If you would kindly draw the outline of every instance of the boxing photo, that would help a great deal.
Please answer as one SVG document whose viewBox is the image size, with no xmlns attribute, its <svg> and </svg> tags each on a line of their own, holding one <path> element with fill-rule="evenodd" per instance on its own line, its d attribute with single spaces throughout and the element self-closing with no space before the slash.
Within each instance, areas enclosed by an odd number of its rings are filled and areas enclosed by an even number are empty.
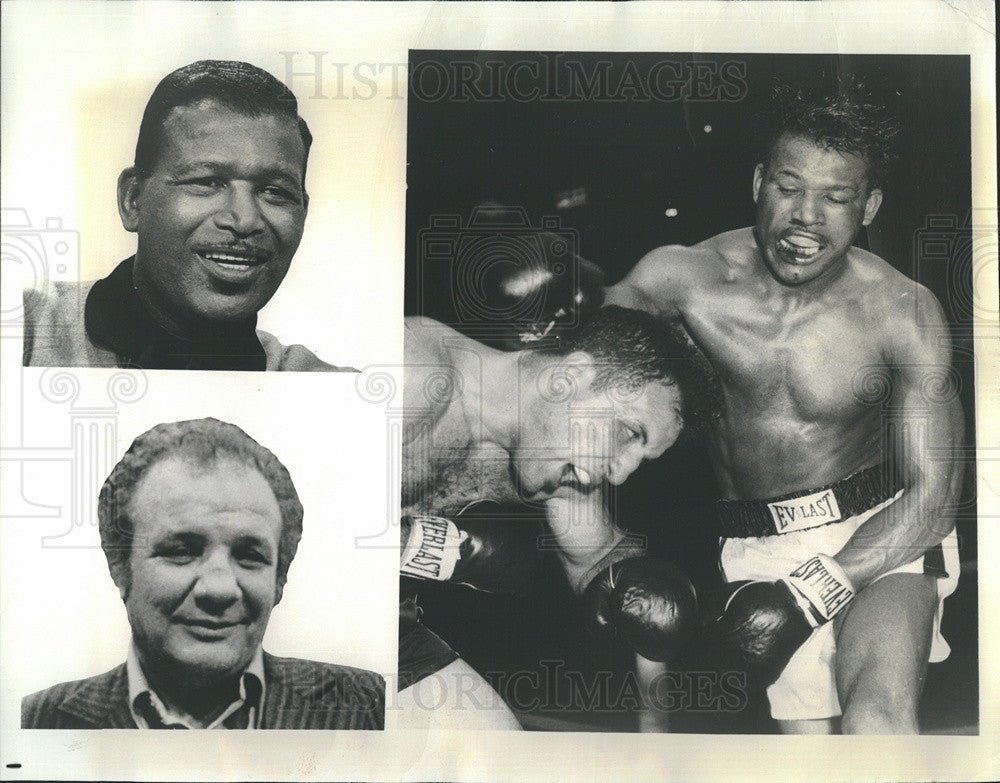
<svg viewBox="0 0 1000 783">
<path fill-rule="evenodd" d="M 979 656 L 973 322 L 973 232 L 982 226 L 972 207 L 970 62 L 967 56 L 411 50 L 408 92 L 404 386 L 401 479 L 399 691 L 418 725 L 515 730 L 772 734 L 978 734 Z"/>
</svg>

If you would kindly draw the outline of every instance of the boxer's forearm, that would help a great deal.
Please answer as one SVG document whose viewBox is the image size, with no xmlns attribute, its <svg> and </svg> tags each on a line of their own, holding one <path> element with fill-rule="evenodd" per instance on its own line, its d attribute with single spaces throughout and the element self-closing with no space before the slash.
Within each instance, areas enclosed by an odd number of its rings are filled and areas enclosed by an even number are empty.
<svg viewBox="0 0 1000 783">
<path fill-rule="evenodd" d="M 851 580 L 855 590 L 859 590 L 880 576 L 917 558 L 925 551 L 941 542 L 954 528 L 955 520 L 953 511 L 960 493 L 964 466 L 956 456 L 962 440 L 963 414 L 956 399 L 939 410 L 928 412 L 926 408 L 914 414 L 908 426 L 897 426 L 896 460 L 902 465 L 905 489 L 900 498 L 874 515 L 861 525 L 835 557 Z"/>
<path fill-rule="evenodd" d="M 947 506 L 953 506 L 958 494 L 962 472 L 960 463 L 956 462 L 950 466 L 948 478 L 925 479 L 907 487 L 899 500 L 874 515 L 861 525 L 835 557 L 850 579 L 855 590 L 860 590 L 880 576 L 914 560 L 939 543 L 951 532 L 955 523 L 954 514 L 947 511 Z"/>
<path fill-rule="evenodd" d="M 595 574 L 600 570 L 599 566 L 624 538 L 625 534 L 615 527 L 605 506 L 601 493 L 593 492 L 589 494 L 576 493 L 571 498 L 555 498 L 546 502 L 546 513 L 550 530 L 557 546 L 557 553 L 574 593 L 581 594 Z"/>
</svg>

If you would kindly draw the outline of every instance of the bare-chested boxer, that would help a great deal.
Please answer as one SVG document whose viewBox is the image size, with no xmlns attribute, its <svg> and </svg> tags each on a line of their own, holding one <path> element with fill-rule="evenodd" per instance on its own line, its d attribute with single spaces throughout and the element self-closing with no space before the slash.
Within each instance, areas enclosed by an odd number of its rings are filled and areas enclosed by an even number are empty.
<svg viewBox="0 0 1000 783">
<path fill-rule="evenodd" d="M 785 732 L 830 732 L 841 714 L 844 733 L 916 733 L 917 707 L 928 660 L 941 660 L 949 650 L 939 634 L 941 602 L 954 588 L 958 567 L 952 512 L 963 472 L 955 456 L 964 429 L 951 366 L 949 331 L 935 296 L 876 256 L 851 245 L 859 231 L 874 219 L 882 200 L 881 182 L 894 130 L 881 108 L 844 94 L 818 99 L 790 90 L 776 94 L 769 139 L 752 179 L 757 225 L 715 236 L 693 247 L 665 246 L 646 255 L 623 281 L 607 291 L 606 302 L 682 319 L 687 331 L 713 364 L 722 384 L 723 411 L 711 437 L 711 451 L 723 498 L 721 562 L 726 582 L 754 582 L 734 591 L 715 629 L 738 650 L 769 687 L 772 712 Z"/>
<path fill-rule="evenodd" d="M 538 527 L 524 519 L 523 502 L 537 503 L 571 585 L 593 611 L 594 621 L 646 656 L 664 660 L 689 631 L 697 611 L 693 590 L 685 577 L 667 563 L 643 556 L 641 547 L 610 521 L 605 506 L 605 487 L 622 483 L 643 460 L 661 456 L 705 405 L 698 370 L 683 336 L 644 313 L 615 307 L 603 309 L 556 352 L 539 350 L 504 352 L 489 348 L 443 325 L 410 318 L 406 326 L 402 517 L 401 574 L 410 577 L 457 582 L 493 592 L 522 593 L 538 556 Z M 400 621 L 399 700 L 404 722 L 470 728 L 518 728 L 517 721 L 490 686 L 419 620 L 415 600 L 404 579 Z"/>
</svg>

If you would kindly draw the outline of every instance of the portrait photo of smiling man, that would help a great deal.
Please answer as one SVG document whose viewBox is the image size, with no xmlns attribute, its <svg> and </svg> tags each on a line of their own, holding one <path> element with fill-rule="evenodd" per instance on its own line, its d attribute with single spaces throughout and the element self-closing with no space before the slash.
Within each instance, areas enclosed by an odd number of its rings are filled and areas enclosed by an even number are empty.
<svg viewBox="0 0 1000 783">
<path fill-rule="evenodd" d="M 309 204 L 304 178 L 312 137 L 306 122 L 297 113 L 297 100 L 286 85 L 258 67 L 238 61 L 202 60 L 173 71 L 160 81 L 146 105 L 136 142 L 134 164 L 122 171 L 117 182 L 117 205 L 123 227 L 137 236 L 136 254 L 118 264 L 108 276 L 93 282 L 53 282 L 42 290 L 25 291 L 23 365 L 265 371 L 338 371 L 302 345 L 283 346 L 274 336 L 257 328 L 257 315 L 281 286 L 301 240 Z"/>
<path fill-rule="evenodd" d="M 274 455 L 234 425 L 211 418 L 160 424 L 138 437 L 104 483 L 98 501 L 100 539 L 111 575 L 125 606 L 132 637 L 125 662 L 102 675 L 50 687 L 22 700 L 22 728 L 85 729 L 110 728 L 177 729 L 382 729 L 384 724 L 384 680 L 376 673 L 358 668 L 271 655 L 261 648 L 272 610 L 281 600 L 288 572 L 302 534 L 303 507 L 288 471 Z"/>
</svg>

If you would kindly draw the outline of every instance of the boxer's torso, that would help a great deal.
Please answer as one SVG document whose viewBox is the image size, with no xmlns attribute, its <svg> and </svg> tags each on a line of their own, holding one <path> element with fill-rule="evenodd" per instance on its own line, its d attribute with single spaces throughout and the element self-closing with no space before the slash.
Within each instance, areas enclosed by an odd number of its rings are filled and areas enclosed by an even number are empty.
<svg viewBox="0 0 1000 783">
<path fill-rule="evenodd" d="M 404 394 L 405 419 L 402 449 L 402 513 L 455 515 L 472 502 L 485 499 L 501 502 L 517 500 L 518 495 L 510 473 L 509 454 L 505 449 L 483 437 L 474 416 L 470 416 L 463 401 L 478 394 L 477 388 L 484 380 L 478 376 L 478 363 L 468 349 L 471 341 L 446 328 L 428 329 L 408 326 L 406 332 Z"/>
<path fill-rule="evenodd" d="M 723 392 L 723 415 L 712 436 L 713 459 L 723 496 L 731 498 L 769 497 L 828 484 L 882 460 L 883 403 L 887 402 L 889 353 L 888 322 L 901 290 L 912 283 L 874 255 L 853 247 L 847 255 L 840 275 L 820 289 L 798 290 L 775 283 L 764 266 L 749 228 L 720 235 L 696 247 L 689 273 L 674 303 L 691 335 L 718 372 Z"/>
</svg>

